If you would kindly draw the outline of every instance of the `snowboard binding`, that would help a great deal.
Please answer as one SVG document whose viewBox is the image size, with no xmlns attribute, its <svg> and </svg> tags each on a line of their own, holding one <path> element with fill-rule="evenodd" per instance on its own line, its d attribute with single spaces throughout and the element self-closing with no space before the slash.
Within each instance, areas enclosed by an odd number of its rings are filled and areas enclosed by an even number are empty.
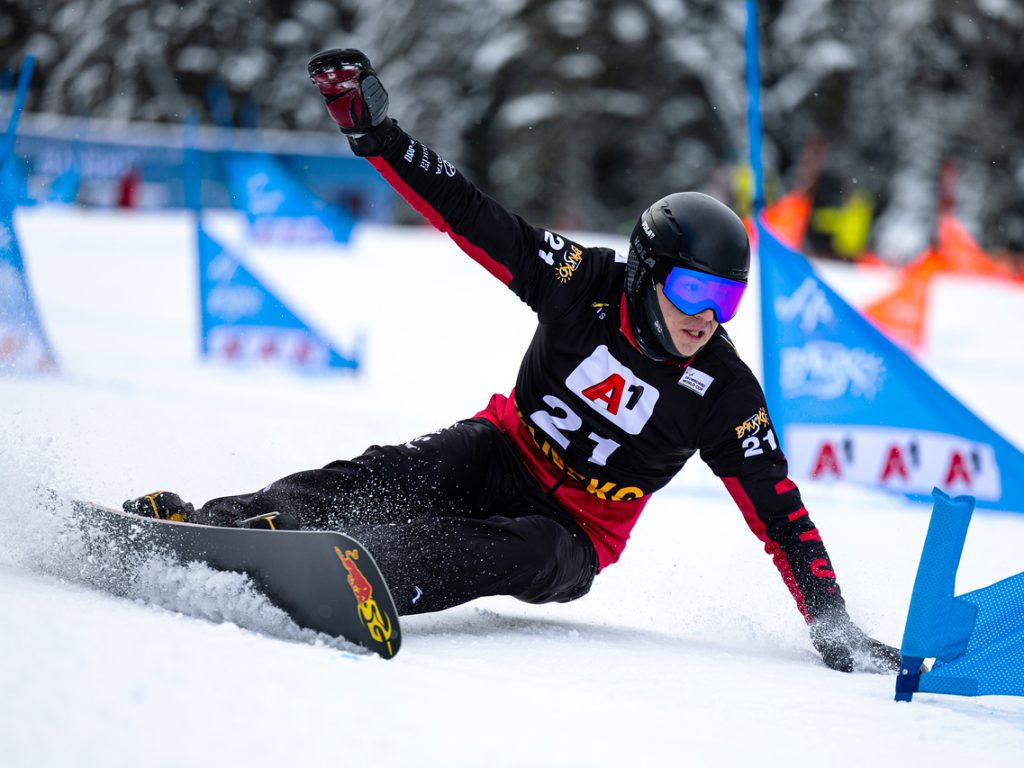
<svg viewBox="0 0 1024 768">
<path fill-rule="evenodd" d="M 189 522 L 195 510 L 193 505 L 184 501 L 175 493 L 164 491 L 158 491 L 140 497 L 123 502 L 122 507 L 125 512 L 143 517 L 176 522 Z"/>
</svg>

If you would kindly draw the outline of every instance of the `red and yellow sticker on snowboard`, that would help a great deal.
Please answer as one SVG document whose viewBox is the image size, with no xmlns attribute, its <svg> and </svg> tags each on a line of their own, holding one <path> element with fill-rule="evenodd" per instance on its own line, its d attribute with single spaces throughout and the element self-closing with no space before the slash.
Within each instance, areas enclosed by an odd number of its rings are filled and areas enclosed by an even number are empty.
<svg viewBox="0 0 1024 768">
<path fill-rule="evenodd" d="M 356 562 L 359 557 L 359 551 L 354 549 L 343 551 L 335 545 L 335 551 L 347 573 L 347 581 L 356 599 L 360 619 L 372 638 L 387 649 L 388 657 L 393 656 L 395 652 L 392 647 L 391 638 L 393 627 L 391 619 L 380 608 L 373 596 L 373 586 L 360 570 Z"/>
</svg>

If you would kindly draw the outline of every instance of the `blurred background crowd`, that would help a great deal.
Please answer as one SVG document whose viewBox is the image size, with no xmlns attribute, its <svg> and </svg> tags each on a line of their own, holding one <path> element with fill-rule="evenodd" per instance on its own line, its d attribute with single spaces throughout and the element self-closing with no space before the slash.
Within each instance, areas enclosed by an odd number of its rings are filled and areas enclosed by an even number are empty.
<svg viewBox="0 0 1024 768">
<path fill-rule="evenodd" d="M 5 0 L 0 17 L 0 61 L 9 87 L 29 52 L 39 60 L 27 101 L 25 128 L 62 121 L 95 135 L 118 123 L 172 127 L 197 111 L 203 124 L 285 131 L 294 149 L 330 141 L 337 155 L 348 153 L 304 72 L 309 55 L 327 47 L 359 47 L 370 56 L 390 93 L 392 114 L 406 129 L 441 152 L 488 192 L 538 225 L 627 232 L 644 206 L 670 191 L 699 188 L 746 210 L 750 203 L 744 72 L 744 4 L 738 0 L 195 0 Z M 1019 270 L 1024 232 L 1024 5 L 1017 0 L 762 0 L 760 4 L 762 100 L 769 203 L 796 192 L 808 210 L 803 246 L 811 253 L 854 259 L 868 252 L 895 264 L 907 264 L 935 239 L 942 211 L 953 212 L 989 254 Z"/>
</svg>

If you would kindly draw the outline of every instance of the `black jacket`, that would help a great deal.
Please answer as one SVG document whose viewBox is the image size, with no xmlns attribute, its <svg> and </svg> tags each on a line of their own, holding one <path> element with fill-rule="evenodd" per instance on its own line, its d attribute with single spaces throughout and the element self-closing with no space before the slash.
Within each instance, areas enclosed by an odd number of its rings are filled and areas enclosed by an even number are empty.
<svg viewBox="0 0 1024 768">
<path fill-rule="evenodd" d="M 440 155 L 400 130 L 380 154 L 367 159 L 412 206 L 535 310 L 540 324 L 523 360 L 511 397 L 497 397 L 483 414 L 505 430 L 537 478 L 566 506 L 594 541 L 602 567 L 616 561 L 648 496 L 668 483 L 696 451 L 723 481 L 753 532 L 763 541 L 807 621 L 844 605 L 826 549 L 802 503 L 799 490 L 787 475 L 787 464 L 766 408 L 763 391 L 722 327 L 687 364 L 652 361 L 633 342 L 623 295 L 626 258 L 609 249 L 584 247 L 555 232 L 535 228 L 482 193 Z"/>
</svg>

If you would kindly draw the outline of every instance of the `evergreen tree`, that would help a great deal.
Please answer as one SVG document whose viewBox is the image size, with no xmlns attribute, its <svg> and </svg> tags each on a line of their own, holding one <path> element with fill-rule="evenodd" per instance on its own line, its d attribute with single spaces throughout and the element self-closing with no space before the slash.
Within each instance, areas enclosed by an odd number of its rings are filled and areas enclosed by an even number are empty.
<svg viewBox="0 0 1024 768">
<path fill-rule="evenodd" d="M 14 69 L 29 50 L 40 59 L 27 108 L 70 115 L 178 123 L 190 109 L 207 110 L 210 85 L 221 82 L 235 111 L 248 99 L 259 104 L 263 127 L 334 130 L 304 76 L 309 55 L 326 47 L 362 47 L 377 65 L 392 96 L 394 117 L 462 167 L 488 192 L 541 225 L 627 230 L 643 206 L 671 190 L 700 188 L 727 199 L 731 182 L 721 171 L 746 159 L 746 97 L 743 76 L 744 3 L 707 0 L 197 0 L 187 3 L 134 0 L 7 0 L 0 22 L 0 63 Z M 795 166 L 806 143 L 818 136 L 828 145 L 819 193 L 830 202 L 841 202 L 857 189 L 870 193 L 878 211 L 873 246 L 895 260 L 911 259 L 934 234 L 940 166 L 951 159 L 961 170 L 957 213 L 987 248 L 1024 246 L 1024 4 L 1010 0 L 761 0 L 765 164 L 784 189 L 795 182 Z"/>
</svg>

